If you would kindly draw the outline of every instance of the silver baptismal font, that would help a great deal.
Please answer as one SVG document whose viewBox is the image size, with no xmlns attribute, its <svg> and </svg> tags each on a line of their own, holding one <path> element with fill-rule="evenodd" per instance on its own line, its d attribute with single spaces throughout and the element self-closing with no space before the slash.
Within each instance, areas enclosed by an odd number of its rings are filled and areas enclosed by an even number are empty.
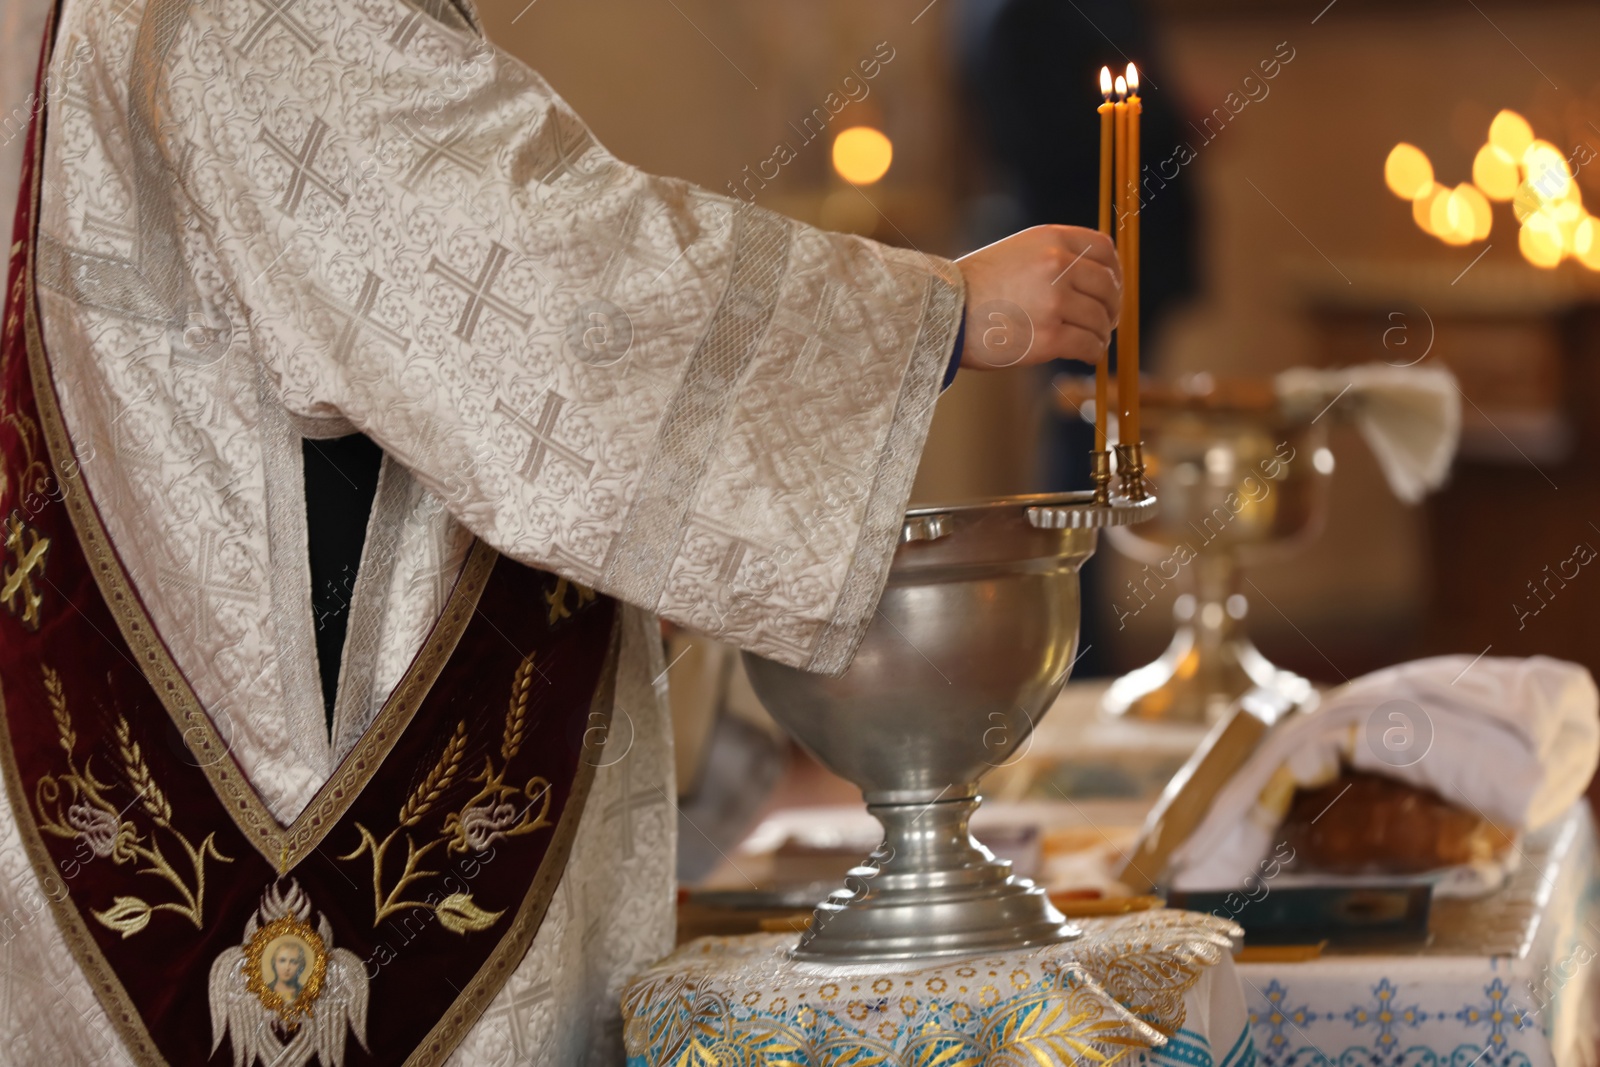
<svg viewBox="0 0 1600 1067">
<path fill-rule="evenodd" d="M 823 765 L 861 788 L 869 811 L 884 826 L 884 843 L 818 906 L 793 955 L 801 960 L 884 960 L 977 953 L 1062 942 L 1079 933 L 1050 903 L 1045 893 L 973 839 L 968 829 L 983 774 L 1011 760 L 1059 693 L 1076 658 L 1079 632 L 1079 569 L 1095 550 L 1099 529 L 1138 523 L 1156 513 L 1155 497 L 1095 503 L 1092 492 L 1000 498 L 996 500 L 908 511 L 881 601 L 851 667 L 837 679 L 814 675 L 747 654 L 744 663 L 754 689 L 771 714 Z"/>
</svg>

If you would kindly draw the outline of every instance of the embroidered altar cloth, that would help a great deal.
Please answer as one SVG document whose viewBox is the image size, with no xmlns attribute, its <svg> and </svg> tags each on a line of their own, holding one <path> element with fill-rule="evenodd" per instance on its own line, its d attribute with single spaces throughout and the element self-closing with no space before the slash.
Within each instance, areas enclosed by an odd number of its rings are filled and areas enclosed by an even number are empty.
<svg viewBox="0 0 1600 1067">
<path fill-rule="evenodd" d="M 1553 824 L 1518 841 L 1518 867 L 1504 889 L 1477 900 L 1435 900 L 1427 946 L 1406 950 L 1326 955 L 1305 963 L 1246 963 L 1238 966 L 1263 1067 L 1592 1067 L 1600 1053 L 1600 987 L 1594 962 L 1600 955 L 1600 883 L 1594 822 L 1586 800 L 1580 800 Z"/>
<path fill-rule="evenodd" d="M 709 1063 L 753 1067 L 770 1064 L 863 1067 L 872 1063 L 964 1067 L 1097 1065 L 1107 1067 L 1124 1060 L 1187 1067 L 1250 1067 L 1256 1062 L 1247 1017 L 1230 952 L 1239 928 L 1212 916 L 1161 909 L 1125 917 L 1079 921 L 1085 934 L 1071 943 L 981 956 L 876 964 L 822 965 L 791 960 L 792 933 L 703 938 L 687 944 L 630 983 L 623 994 L 628 1067 Z"/>
</svg>

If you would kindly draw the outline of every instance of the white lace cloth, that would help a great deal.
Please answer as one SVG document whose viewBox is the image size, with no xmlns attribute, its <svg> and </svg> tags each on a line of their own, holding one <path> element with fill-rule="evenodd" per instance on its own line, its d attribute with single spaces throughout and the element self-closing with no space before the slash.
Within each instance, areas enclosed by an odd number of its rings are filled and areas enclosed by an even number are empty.
<svg viewBox="0 0 1600 1067">
<path fill-rule="evenodd" d="M 617 162 L 536 74 L 483 42 L 471 10 L 440 0 L 66 0 L 51 71 L 38 262 L 44 332 L 86 481 L 156 627 L 273 813 L 285 821 L 298 813 L 387 696 L 437 616 L 474 533 L 506 554 L 597 587 L 643 609 L 631 615 L 612 744 L 632 748 L 598 775 L 566 878 L 527 959 L 453 1059 L 460 1064 L 574 1063 L 617 1055 L 620 982 L 671 945 L 672 787 L 650 611 L 790 663 L 842 670 L 873 610 L 961 312 L 960 276 L 949 263 L 806 227 Z M 116 1063 L 120 1054 L 106 1018 L 60 942 L 7 814 L 0 825 L 0 1063 Z M 301 441 L 363 430 L 388 452 L 358 577 L 331 742 L 317 685 L 305 543 Z"/>
</svg>

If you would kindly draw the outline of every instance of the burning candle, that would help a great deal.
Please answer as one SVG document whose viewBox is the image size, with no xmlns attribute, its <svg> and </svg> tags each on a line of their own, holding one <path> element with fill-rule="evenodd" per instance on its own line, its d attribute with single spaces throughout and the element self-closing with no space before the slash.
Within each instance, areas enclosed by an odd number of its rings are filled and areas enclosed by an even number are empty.
<svg viewBox="0 0 1600 1067">
<path fill-rule="evenodd" d="M 1131 236 L 1129 232 L 1127 152 L 1127 85 L 1125 76 L 1120 75 L 1115 78 L 1116 101 L 1114 105 L 1114 201 L 1116 246 L 1124 277 L 1118 329 L 1117 333 L 1119 438 L 1122 443 L 1129 443 L 1127 400 L 1129 395 L 1126 377 L 1130 289 L 1127 283 Z"/>
<path fill-rule="evenodd" d="M 1100 73 L 1100 85 L 1103 101 L 1098 110 L 1100 121 L 1100 172 L 1098 229 L 1108 236 L 1113 235 L 1113 160 L 1116 150 L 1114 127 L 1114 106 L 1111 101 L 1113 83 L 1109 68 L 1103 66 Z M 1107 448 L 1109 413 L 1109 347 L 1096 367 L 1095 382 L 1095 449 L 1102 452 Z"/>
<path fill-rule="evenodd" d="M 1140 257 L 1141 160 L 1140 127 L 1142 103 L 1138 94 L 1139 80 L 1137 68 L 1131 61 L 1126 68 L 1127 100 L 1127 129 L 1124 147 L 1126 180 L 1124 209 L 1127 219 L 1123 232 L 1127 242 L 1122 257 L 1124 291 L 1120 328 L 1118 381 L 1122 423 L 1120 439 L 1132 446 L 1141 440 L 1139 390 L 1140 339 L 1139 332 L 1140 290 L 1139 279 Z"/>
</svg>

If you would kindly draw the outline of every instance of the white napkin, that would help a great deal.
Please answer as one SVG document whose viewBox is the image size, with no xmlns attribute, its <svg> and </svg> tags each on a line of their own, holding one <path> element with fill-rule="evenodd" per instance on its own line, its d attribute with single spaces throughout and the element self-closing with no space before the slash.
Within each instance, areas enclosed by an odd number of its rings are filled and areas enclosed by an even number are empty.
<svg viewBox="0 0 1600 1067">
<path fill-rule="evenodd" d="M 1434 791 L 1448 801 L 1487 818 L 1509 832 L 1533 831 L 1551 822 L 1584 794 L 1600 760 L 1600 693 L 1586 668 L 1550 658 L 1477 658 L 1461 655 L 1419 660 L 1369 674 L 1326 694 L 1319 707 L 1281 721 L 1223 790 L 1193 834 L 1172 854 L 1172 886 L 1182 889 L 1236 888 L 1272 850 L 1295 786 L 1322 786 L 1336 777 L 1341 762 Z"/>
<path fill-rule="evenodd" d="M 1444 482 L 1459 443 L 1461 420 L 1461 395 L 1452 372 L 1439 367 L 1397 367 L 1381 363 L 1331 370 L 1295 368 L 1280 373 L 1275 380 L 1276 392 L 1287 409 L 1318 414 L 1337 401 L 1340 410 L 1355 422 L 1377 459 L 1395 495 L 1407 503 L 1415 503 Z"/>
</svg>

